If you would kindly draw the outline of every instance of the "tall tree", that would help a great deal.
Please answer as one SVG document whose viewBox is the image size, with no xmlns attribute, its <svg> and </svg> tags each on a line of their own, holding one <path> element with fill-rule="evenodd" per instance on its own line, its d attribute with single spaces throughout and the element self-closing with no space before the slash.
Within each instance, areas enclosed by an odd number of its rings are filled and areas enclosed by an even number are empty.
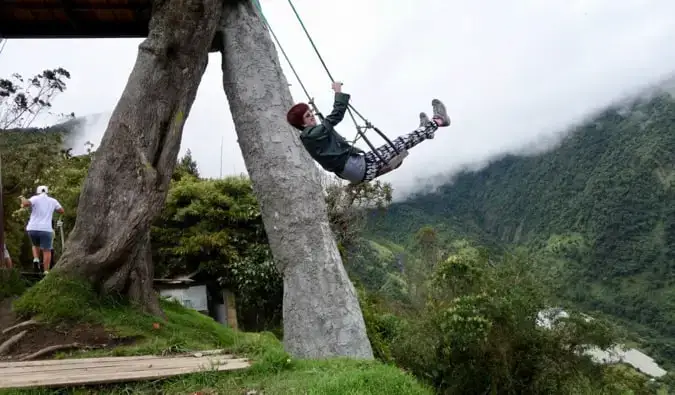
<svg viewBox="0 0 675 395">
<path fill-rule="evenodd" d="M 23 128 L 29 128 L 39 115 L 49 111 L 52 106 L 52 99 L 66 90 L 66 79 L 70 79 L 70 74 L 67 70 L 60 68 L 48 69 L 30 78 L 26 78 L 15 72 L 10 79 L 0 78 L 0 129 Z M 59 114 L 60 117 L 73 118 L 74 114 Z"/>
<path fill-rule="evenodd" d="M 53 271 L 86 279 L 104 291 L 124 294 L 150 313 L 162 314 L 152 288 L 153 267 L 149 245 L 149 232 L 151 223 L 157 216 L 164 203 L 180 146 L 183 128 L 208 61 L 208 54 L 222 11 L 222 0 L 154 0 L 148 38 L 140 44 L 137 59 L 124 91 L 113 113 L 84 183 L 78 206 L 78 215 L 59 265 Z"/>
<path fill-rule="evenodd" d="M 200 177 L 197 162 L 193 159 L 192 154 L 190 149 L 188 149 L 184 156 L 178 159 L 177 162 L 172 179 L 177 181 L 187 175 L 198 178 Z"/>
<path fill-rule="evenodd" d="M 345 270 L 329 223 L 318 171 L 301 145 L 295 131 L 285 122 L 285 114 L 293 101 L 272 40 L 255 6 L 248 3 L 227 6 L 221 23 L 223 84 L 232 114 L 246 166 L 261 207 L 263 220 L 276 265 L 283 274 L 284 284 L 283 306 L 284 342 L 287 352 L 299 357 L 314 358 L 341 356 L 371 359 L 373 355 L 355 290 Z"/>
</svg>

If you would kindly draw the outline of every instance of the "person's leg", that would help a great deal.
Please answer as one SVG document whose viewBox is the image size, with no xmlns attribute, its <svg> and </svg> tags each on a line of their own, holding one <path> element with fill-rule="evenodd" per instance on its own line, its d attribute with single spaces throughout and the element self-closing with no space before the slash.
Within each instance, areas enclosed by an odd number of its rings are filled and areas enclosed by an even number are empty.
<svg viewBox="0 0 675 395">
<path fill-rule="evenodd" d="M 43 271 L 46 275 L 49 272 L 50 268 L 51 258 L 52 254 L 51 249 L 44 249 L 42 250 L 43 256 Z"/>
<path fill-rule="evenodd" d="M 43 270 L 45 274 L 50 270 L 50 266 L 52 253 L 51 254 L 53 236 L 52 238 L 52 232 L 48 232 L 40 232 L 40 249 L 42 250 L 43 262 Z"/>
<path fill-rule="evenodd" d="M 39 232 L 35 231 L 28 231 L 28 233 L 32 246 L 33 264 L 35 269 L 38 271 L 40 270 L 39 264 L 40 262 L 39 256 L 40 248 L 40 241 Z"/>
<path fill-rule="evenodd" d="M 450 122 L 447 112 L 443 103 L 436 99 L 432 100 L 433 115 L 433 119 L 429 120 L 425 113 L 420 113 L 420 126 L 409 134 L 398 137 L 391 142 L 396 147 L 396 151 L 390 144 L 386 144 L 373 151 L 366 153 L 364 157 L 366 166 L 365 175 L 363 181 L 366 182 L 371 181 L 379 176 L 383 169 L 387 167 L 389 163 L 399 152 L 406 151 L 427 139 L 432 139 L 436 130 L 440 127 L 449 126 Z"/>
</svg>

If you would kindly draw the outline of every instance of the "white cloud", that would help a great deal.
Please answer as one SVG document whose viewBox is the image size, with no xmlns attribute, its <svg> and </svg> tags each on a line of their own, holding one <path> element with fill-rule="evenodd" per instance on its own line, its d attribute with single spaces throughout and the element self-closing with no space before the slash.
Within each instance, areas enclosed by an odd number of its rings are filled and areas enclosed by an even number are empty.
<svg viewBox="0 0 675 395">
<path fill-rule="evenodd" d="M 675 40 L 675 3 L 665 0 L 625 0 L 620 2 L 604 0 L 498 1 L 450 2 L 438 0 L 401 0 L 397 2 L 342 0 L 338 6 L 322 1 L 298 0 L 294 2 L 335 78 L 345 81 L 345 90 L 352 94 L 354 106 L 392 138 L 416 127 L 418 111 L 429 111 L 431 97 L 444 99 L 453 119 L 453 127 L 439 132 L 436 138 L 413 149 L 402 167 L 384 177 L 402 192 L 413 187 L 416 179 L 456 170 L 465 164 L 480 163 L 497 154 L 515 151 L 558 131 L 623 94 L 660 79 L 675 69 L 675 52 L 667 50 Z M 30 74 L 48 67 L 63 66 L 74 75 L 68 91 L 57 100 L 57 110 L 80 114 L 110 113 L 118 100 L 133 65 L 140 39 L 105 40 L 10 40 L 0 56 L 0 76 L 16 72 Z M 219 176 L 220 142 L 224 138 L 224 174 L 245 171 L 220 79 L 220 55 L 213 53 L 184 133 L 182 150 L 191 149 L 205 176 Z M 324 112 L 329 111 L 332 98 L 329 81 L 287 2 L 262 0 L 264 11 L 299 73 Z M 306 99 L 282 57 L 283 64 L 296 101 Z M 351 140 L 355 131 L 347 118 L 338 130 Z M 91 133 L 100 139 L 105 122 L 94 122 Z M 373 135 L 373 142 L 383 142 Z"/>
</svg>

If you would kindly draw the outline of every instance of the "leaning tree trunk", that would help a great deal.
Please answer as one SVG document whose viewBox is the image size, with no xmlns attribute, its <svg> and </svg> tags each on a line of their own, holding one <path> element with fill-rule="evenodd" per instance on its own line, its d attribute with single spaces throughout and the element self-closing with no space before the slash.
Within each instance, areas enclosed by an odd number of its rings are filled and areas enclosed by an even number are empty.
<svg viewBox="0 0 675 395">
<path fill-rule="evenodd" d="M 346 273 L 333 235 L 330 228 L 318 171 L 299 142 L 297 134 L 285 121 L 285 113 L 292 104 L 292 98 L 273 43 L 255 8 L 250 4 L 226 7 L 221 28 L 223 82 L 246 165 L 262 210 L 262 216 L 276 265 L 283 274 L 284 282 L 283 314 L 285 347 L 288 352 L 297 357 L 315 358 L 341 356 L 371 359 L 373 355 L 355 290 Z"/>
<path fill-rule="evenodd" d="M 102 291 L 123 294 L 149 312 L 162 314 L 152 288 L 153 270 L 149 245 L 149 227 L 163 206 L 181 142 L 183 128 L 208 61 L 208 53 L 222 14 L 222 0 L 155 0 L 147 39 L 140 44 L 137 59 L 124 91 L 113 113 L 84 183 L 79 202 L 77 219 L 59 264 L 53 271 L 86 279 Z"/>
</svg>

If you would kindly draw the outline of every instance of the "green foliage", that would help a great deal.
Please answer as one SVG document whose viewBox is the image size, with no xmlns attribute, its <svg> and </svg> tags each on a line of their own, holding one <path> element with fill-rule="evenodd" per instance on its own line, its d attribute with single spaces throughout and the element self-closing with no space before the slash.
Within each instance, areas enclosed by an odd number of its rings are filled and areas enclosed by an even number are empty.
<svg viewBox="0 0 675 395">
<path fill-rule="evenodd" d="M 393 358 L 399 365 L 432 384 L 443 394 L 495 393 L 506 394 L 577 394 L 571 390 L 561 392 L 561 388 L 574 387 L 585 381 L 596 391 L 604 391 L 604 369 L 580 354 L 590 346 L 605 348 L 613 344 L 611 327 L 600 320 L 589 321 L 575 313 L 569 318 L 560 320 L 550 330 L 538 325 L 539 312 L 547 308 L 547 294 L 535 276 L 533 268 L 536 264 L 531 257 L 523 253 L 494 257 L 464 242 L 457 242 L 449 255 L 436 269 L 430 281 L 431 287 L 426 307 L 406 323 L 396 326 L 398 333 L 390 343 L 389 349 Z"/>
<path fill-rule="evenodd" d="M 50 195 L 56 198 L 61 203 L 65 210 L 65 214 L 57 216 L 64 222 L 63 229 L 64 237 L 71 231 L 76 219 L 76 209 L 78 204 L 81 187 L 94 154 L 90 153 L 75 157 L 64 154 L 58 154 L 45 158 L 45 162 L 51 159 L 50 163 L 41 168 L 36 178 L 23 178 L 15 185 L 22 186 L 23 195 L 30 196 L 34 194 L 34 185 L 47 184 L 50 188 Z M 6 219 L 6 227 L 10 252 L 13 256 L 22 257 L 25 262 L 30 255 L 30 242 L 25 234 L 25 227 L 30 215 L 30 209 L 18 207 L 18 195 L 6 203 L 6 213 L 10 214 Z M 59 240 L 60 238 L 59 229 L 55 228 L 55 238 L 54 247 L 57 258 L 62 252 L 62 245 Z M 25 180 L 33 180 L 29 185 Z"/>
<path fill-rule="evenodd" d="M 639 99 L 620 108 L 609 108 L 565 137 L 557 148 L 545 153 L 527 156 L 509 155 L 476 172 L 464 172 L 434 193 L 418 195 L 405 202 L 393 204 L 388 208 L 389 215 L 371 220 L 368 228 L 370 233 L 410 246 L 412 237 L 409 230 L 431 224 L 442 238 L 470 237 L 489 247 L 497 245 L 507 249 L 514 245 L 523 245 L 541 257 L 537 270 L 561 298 L 597 315 L 604 313 L 620 318 L 650 344 L 647 349 L 675 362 L 675 348 L 667 346 L 675 340 L 675 285 L 671 275 L 675 266 L 675 163 L 675 99 L 667 94 L 658 94 L 649 98 Z"/>
<path fill-rule="evenodd" d="M 8 269 L 0 269 L 0 302 L 7 298 L 16 296 L 20 295 L 24 292 L 27 287 L 27 282 L 21 277 L 19 272 L 15 269 L 10 270 Z"/>
<path fill-rule="evenodd" d="M 375 356 L 378 360 L 389 363 L 395 362 L 391 350 L 391 346 L 395 339 L 401 332 L 406 320 L 386 310 L 392 310 L 386 307 L 386 298 L 379 297 L 374 293 L 370 293 L 362 288 L 358 290 L 359 301 L 366 326 L 368 336 Z"/>
<path fill-rule="evenodd" d="M 192 154 L 190 149 L 188 149 L 183 157 L 179 158 L 175 167 L 174 172 L 172 178 L 175 182 L 179 180 L 186 176 L 191 176 L 195 178 L 200 178 L 197 162 L 192 158 Z"/>
<path fill-rule="evenodd" d="M 217 280 L 218 284 L 235 292 L 240 313 L 248 322 L 256 322 L 258 327 L 272 325 L 281 318 L 282 280 L 274 264 L 268 245 L 259 207 L 249 180 L 243 177 L 229 177 L 217 180 L 198 179 L 191 175 L 183 175 L 179 180 L 172 183 L 163 212 L 152 228 L 152 241 L 153 257 L 156 267 L 156 275 L 160 277 L 191 273 L 200 270 L 209 277 Z"/>
<path fill-rule="evenodd" d="M 25 240 L 22 236 L 22 226 L 10 218 L 19 195 L 25 194 L 28 186 L 39 181 L 47 170 L 55 165 L 54 161 L 58 159 L 63 129 L 60 124 L 53 128 L 41 129 L 27 129 L 37 118 L 41 114 L 50 111 L 52 101 L 56 95 L 66 90 L 66 79 L 70 78 L 69 72 L 61 67 L 44 71 L 31 78 L 25 79 L 17 72 L 8 79 L 0 78 L 0 139 L 0 151 L 2 182 L 3 209 L 5 214 L 1 224 L 10 254 L 20 263 L 22 247 Z M 66 118 L 73 118 L 75 114 L 70 114 Z"/>
<path fill-rule="evenodd" d="M 0 154 L 2 158 L 2 177 L 5 238 L 10 254 L 17 263 L 21 261 L 22 252 L 28 253 L 30 246 L 24 231 L 25 226 L 24 217 L 14 213 L 19 207 L 19 196 L 23 194 L 29 196 L 33 194 L 40 181 L 44 179 L 45 174 L 53 167 L 58 166 L 61 162 L 60 151 L 63 131 L 58 126 L 53 128 L 20 130 L 0 131 Z"/>
<path fill-rule="evenodd" d="M 395 253 L 383 245 L 371 240 L 359 239 L 353 243 L 351 247 L 346 253 L 344 258 L 345 266 L 352 280 L 361 283 L 366 291 L 381 293 L 390 299 L 403 301 L 407 299 L 407 288 L 403 275 L 400 271 L 401 266 L 400 262 L 403 258 L 403 253 Z"/>
<path fill-rule="evenodd" d="M 355 185 L 346 185 L 337 178 L 325 185 L 327 210 L 330 223 L 338 244 L 342 252 L 347 252 L 357 244 L 362 233 L 367 217 L 372 210 L 383 211 L 392 200 L 392 189 L 390 184 L 377 181 Z"/>
</svg>

